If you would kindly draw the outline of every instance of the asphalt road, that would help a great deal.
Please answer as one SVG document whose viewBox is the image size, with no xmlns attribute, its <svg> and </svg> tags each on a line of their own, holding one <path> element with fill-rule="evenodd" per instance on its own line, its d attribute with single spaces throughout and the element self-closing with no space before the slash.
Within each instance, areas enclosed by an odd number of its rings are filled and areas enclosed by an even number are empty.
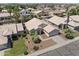
<svg viewBox="0 0 79 59">
<path fill-rule="evenodd" d="M 79 56 L 79 40 L 75 42 L 73 42 L 71 43 L 62 47 L 58 48 L 54 50 L 52 50 L 38 56 Z"/>
</svg>

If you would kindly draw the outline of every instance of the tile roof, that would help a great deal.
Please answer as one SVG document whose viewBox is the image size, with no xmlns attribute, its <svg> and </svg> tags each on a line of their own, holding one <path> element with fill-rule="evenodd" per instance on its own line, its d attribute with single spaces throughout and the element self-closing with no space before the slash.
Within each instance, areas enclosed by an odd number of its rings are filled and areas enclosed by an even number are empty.
<svg viewBox="0 0 79 59">
<path fill-rule="evenodd" d="M 48 21 L 56 25 L 60 25 L 58 24 L 64 23 L 65 19 L 61 17 L 55 16 L 51 17 L 53 18 L 48 19 Z"/>
<path fill-rule="evenodd" d="M 55 28 L 55 27 L 51 25 L 47 25 L 47 26 L 43 28 L 47 33 L 49 33 L 57 28 Z"/>
<path fill-rule="evenodd" d="M 8 13 L 0 13 L 0 17 L 7 17 L 11 15 Z M 13 13 L 10 14 L 13 15 Z"/>
<path fill-rule="evenodd" d="M 7 44 L 8 42 L 8 41 L 7 37 L 1 36 L 0 37 L 0 45 Z"/>
<path fill-rule="evenodd" d="M 3 35 L 11 35 L 13 32 L 14 34 L 17 33 L 16 28 L 16 24 L 4 24 L 6 25 L 1 25 L 0 28 L 0 36 Z M 23 31 L 23 28 L 21 23 L 17 24 L 18 31 Z"/>
<path fill-rule="evenodd" d="M 37 29 L 39 25 L 43 24 L 42 23 L 40 19 L 34 18 L 25 23 L 26 28 L 30 31 L 30 30 L 35 29 Z"/>
</svg>

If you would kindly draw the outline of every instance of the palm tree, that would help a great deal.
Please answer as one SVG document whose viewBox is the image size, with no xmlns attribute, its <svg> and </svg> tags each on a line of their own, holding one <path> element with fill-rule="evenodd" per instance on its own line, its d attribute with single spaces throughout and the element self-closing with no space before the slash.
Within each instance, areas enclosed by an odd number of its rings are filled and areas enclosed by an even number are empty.
<svg viewBox="0 0 79 59">
<path fill-rule="evenodd" d="M 75 10 L 76 8 L 76 14 L 79 15 L 79 6 L 76 6 Z"/>
<path fill-rule="evenodd" d="M 3 9 L 0 4 L 0 13 Z"/>
<path fill-rule="evenodd" d="M 69 19 L 70 13 L 69 14 L 70 11 L 68 7 L 66 11 L 67 11 L 67 24 L 66 24 L 68 28 Z"/>
</svg>

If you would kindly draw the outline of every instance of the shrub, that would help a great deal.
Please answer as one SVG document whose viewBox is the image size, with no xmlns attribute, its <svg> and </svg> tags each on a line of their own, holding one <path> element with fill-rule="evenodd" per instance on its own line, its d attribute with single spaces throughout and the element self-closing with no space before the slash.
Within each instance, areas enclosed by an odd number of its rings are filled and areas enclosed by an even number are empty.
<svg viewBox="0 0 79 59">
<path fill-rule="evenodd" d="M 74 34 L 70 33 L 68 34 L 66 34 L 66 38 L 71 39 L 73 39 L 75 37 Z"/>
<path fill-rule="evenodd" d="M 12 35 L 12 37 L 13 41 L 18 40 L 17 35 Z"/>
<path fill-rule="evenodd" d="M 38 36 L 37 34 L 33 35 L 32 34 L 32 39 L 35 44 L 36 42 L 36 44 L 41 42 L 41 41 Z"/>
<path fill-rule="evenodd" d="M 65 34 L 65 37 L 69 39 L 73 39 L 75 37 L 75 33 L 71 30 L 68 28 L 64 30 Z"/>
<path fill-rule="evenodd" d="M 31 36 L 34 43 L 40 43 L 41 41 L 38 36 L 37 32 L 34 31 L 36 30 L 32 30 L 30 33 Z"/>
<path fill-rule="evenodd" d="M 26 51 L 25 50 L 24 55 L 27 55 L 29 53 Z"/>
<path fill-rule="evenodd" d="M 36 52 L 39 48 L 38 46 L 34 46 L 33 48 Z"/>
<path fill-rule="evenodd" d="M 42 41 L 38 38 L 33 40 L 35 42 L 33 43 L 37 43 L 36 44 L 41 42 Z"/>
<path fill-rule="evenodd" d="M 35 30 L 34 29 L 30 31 L 30 35 L 33 36 L 31 35 L 35 35 Z"/>
<path fill-rule="evenodd" d="M 21 34 L 24 38 L 26 35 L 26 33 L 22 32 Z"/>
</svg>

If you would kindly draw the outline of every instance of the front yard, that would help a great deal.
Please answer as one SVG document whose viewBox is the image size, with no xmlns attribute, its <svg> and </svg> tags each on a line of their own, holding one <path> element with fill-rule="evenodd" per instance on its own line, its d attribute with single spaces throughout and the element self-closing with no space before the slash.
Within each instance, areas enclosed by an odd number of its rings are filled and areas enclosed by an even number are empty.
<svg viewBox="0 0 79 59">
<path fill-rule="evenodd" d="M 28 53 L 30 54 L 39 50 L 41 50 L 49 47 L 52 46 L 56 45 L 56 42 L 54 40 L 50 39 L 43 41 L 42 41 L 39 43 L 35 43 L 31 40 L 33 39 L 31 38 L 27 40 L 26 39 L 26 44 L 28 48 Z"/>
<path fill-rule="evenodd" d="M 12 48 L 9 50 L 5 51 L 5 56 L 16 56 L 24 54 L 25 50 L 26 50 L 25 45 L 25 38 L 21 37 L 19 39 L 13 42 L 13 48 Z"/>
</svg>

